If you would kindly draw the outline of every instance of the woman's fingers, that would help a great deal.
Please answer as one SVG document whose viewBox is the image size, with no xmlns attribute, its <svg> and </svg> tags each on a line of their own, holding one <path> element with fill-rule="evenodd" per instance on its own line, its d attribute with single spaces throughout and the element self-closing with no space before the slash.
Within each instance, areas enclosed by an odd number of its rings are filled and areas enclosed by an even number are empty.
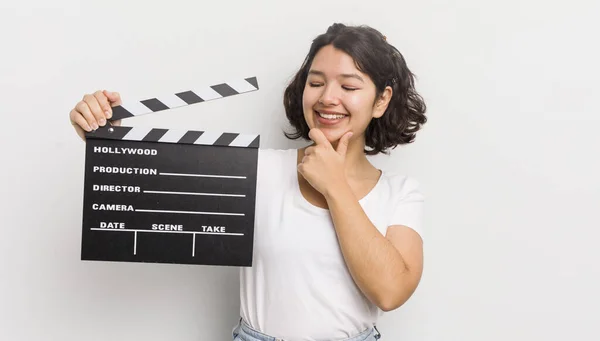
<svg viewBox="0 0 600 341">
<path fill-rule="evenodd" d="M 91 94 L 84 95 L 82 100 L 77 103 L 74 108 L 70 111 L 69 116 L 71 123 L 80 137 L 85 141 L 85 132 L 89 132 L 107 124 L 107 120 L 112 117 L 112 107 L 119 105 L 122 103 L 119 93 L 105 90 L 99 90 Z M 121 126 L 121 120 L 116 120 L 111 122 L 112 125 Z"/>
<path fill-rule="evenodd" d="M 78 102 L 75 108 L 76 112 L 85 119 L 86 122 L 88 126 L 87 130 L 85 126 L 80 126 L 83 128 L 87 131 L 95 130 L 98 129 L 98 124 L 94 115 L 86 102 L 82 100 L 82 101 Z M 78 122 L 74 116 L 72 120 L 74 122 Z"/>
<path fill-rule="evenodd" d="M 112 117 L 112 108 L 108 97 L 104 95 L 103 91 L 95 91 L 94 96 L 98 102 L 104 118 L 108 119 Z"/>
<path fill-rule="evenodd" d="M 85 118 L 75 109 L 73 109 L 70 113 L 70 117 L 71 123 L 74 128 L 81 139 L 85 140 L 85 133 L 86 131 L 90 131 L 91 129 Z"/>
<path fill-rule="evenodd" d="M 88 94 L 84 96 L 83 101 L 87 104 L 90 111 L 95 120 L 96 130 L 100 126 L 104 126 L 106 123 L 106 117 L 102 109 L 101 105 L 97 99 L 95 95 Z"/>
<path fill-rule="evenodd" d="M 121 98 L 119 93 L 117 92 L 113 92 L 105 90 L 104 89 L 103 93 L 107 98 L 110 102 L 111 106 L 117 106 L 122 104 Z"/>
</svg>

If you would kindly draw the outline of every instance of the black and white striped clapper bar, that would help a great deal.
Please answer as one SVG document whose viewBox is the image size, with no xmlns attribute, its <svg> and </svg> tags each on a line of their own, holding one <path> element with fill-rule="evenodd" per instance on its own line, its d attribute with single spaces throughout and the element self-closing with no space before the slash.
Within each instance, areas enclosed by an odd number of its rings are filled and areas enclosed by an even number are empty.
<svg viewBox="0 0 600 341">
<path fill-rule="evenodd" d="M 141 262 L 233 266 L 252 266 L 255 202 L 259 135 L 203 131 L 183 131 L 107 125 L 87 134 L 86 149 L 81 260 Z M 125 103 L 113 108 L 113 120 L 140 115 L 258 90 L 258 83 L 255 77 L 201 88 L 137 102 Z"/>
</svg>

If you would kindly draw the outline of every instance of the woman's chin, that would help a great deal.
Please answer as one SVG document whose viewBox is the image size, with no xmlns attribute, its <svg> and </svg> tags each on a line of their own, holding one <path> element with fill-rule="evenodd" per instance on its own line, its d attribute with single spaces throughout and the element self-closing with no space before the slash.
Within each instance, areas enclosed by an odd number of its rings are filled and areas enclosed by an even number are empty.
<svg viewBox="0 0 600 341">
<path fill-rule="evenodd" d="M 319 129 L 330 143 L 331 142 L 338 140 L 341 137 L 339 133 L 335 132 L 325 128 L 325 129 L 321 127 L 318 127 Z"/>
<path fill-rule="evenodd" d="M 315 125 L 314 121 L 313 124 L 309 124 L 309 128 L 316 128 L 320 130 L 326 138 L 331 144 L 336 144 L 341 138 L 344 134 L 348 132 L 348 126 L 344 129 L 339 129 L 342 127 L 332 127 L 324 125 L 318 124 L 318 122 L 317 121 Z"/>
</svg>

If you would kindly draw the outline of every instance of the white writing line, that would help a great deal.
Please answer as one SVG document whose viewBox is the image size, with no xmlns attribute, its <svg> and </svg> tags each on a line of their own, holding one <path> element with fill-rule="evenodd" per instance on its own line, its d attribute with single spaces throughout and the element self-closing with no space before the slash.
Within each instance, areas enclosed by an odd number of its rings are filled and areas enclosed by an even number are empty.
<svg viewBox="0 0 600 341">
<path fill-rule="evenodd" d="M 135 232 L 135 237 L 134 242 L 138 241 L 137 240 L 137 232 L 160 233 L 172 233 L 187 234 L 191 234 L 196 235 L 194 234 L 215 235 L 223 235 L 242 236 L 245 234 L 241 233 L 231 233 L 209 232 L 187 231 L 173 231 L 151 230 L 144 230 L 126 229 L 104 228 L 91 228 L 91 230 L 100 231 L 112 231 L 131 232 Z M 135 250 L 135 244 L 134 247 Z M 195 243 L 195 238 L 194 241 Z"/>
<path fill-rule="evenodd" d="M 137 249 L 137 231 L 134 231 L 134 255 L 136 255 Z"/>
<path fill-rule="evenodd" d="M 194 174 L 174 173 L 162 173 L 162 172 L 158 175 L 176 176 L 200 177 L 219 178 L 223 178 L 242 179 L 246 179 L 246 176 L 236 176 L 218 175 L 198 174 Z"/>
<path fill-rule="evenodd" d="M 241 194 L 232 194 L 212 193 L 191 192 L 181 192 L 161 191 L 153 191 L 145 190 L 142 192 L 146 193 L 165 194 L 172 194 L 189 195 L 210 196 L 217 196 L 238 197 L 244 197 L 247 195 Z"/>
<path fill-rule="evenodd" d="M 195 232 L 193 235 L 193 240 L 192 253 L 192 257 L 195 257 L 195 234 L 196 236 Z"/>
<path fill-rule="evenodd" d="M 245 214 L 243 213 L 236 213 L 216 212 L 212 212 L 190 211 L 181 211 L 161 210 L 139 209 L 135 209 L 136 212 L 150 212 L 171 213 L 191 214 L 210 215 L 220 215 L 241 216 L 245 216 Z"/>
</svg>

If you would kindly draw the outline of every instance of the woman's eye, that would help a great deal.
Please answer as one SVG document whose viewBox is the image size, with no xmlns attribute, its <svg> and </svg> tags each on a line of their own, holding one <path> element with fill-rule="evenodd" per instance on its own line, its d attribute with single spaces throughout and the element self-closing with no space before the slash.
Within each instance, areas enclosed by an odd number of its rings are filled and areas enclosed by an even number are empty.
<svg viewBox="0 0 600 341">
<path fill-rule="evenodd" d="M 323 85 L 321 83 L 317 83 L 311 82 L 310 81 L 309 86 L 314 87 L 318 87 Z"/>
<path fill-rule="evenodd" d="M 342 88 L 348 91 L 353 91 L 358 90 L 358 88 L 343 86 Z"/>
</svg>

